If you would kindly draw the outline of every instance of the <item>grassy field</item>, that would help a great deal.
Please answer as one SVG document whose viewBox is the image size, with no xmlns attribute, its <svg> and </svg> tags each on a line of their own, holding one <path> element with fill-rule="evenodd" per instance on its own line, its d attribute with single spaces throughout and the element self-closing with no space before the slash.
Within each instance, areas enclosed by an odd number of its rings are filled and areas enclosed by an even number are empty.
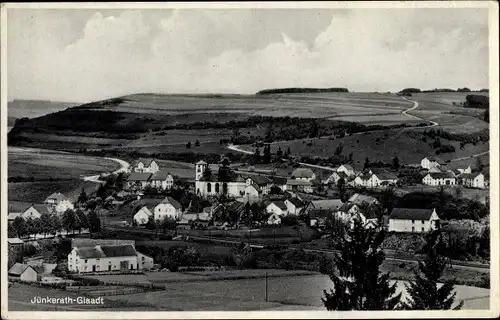
<svg viewBox="0 0 500 320">
<path fill-rule="evenodd" d="M 361 169 L 367 156 L 372 162 L 377 161 L 390 162 L 394 156 L 398 157 L 402 163 L 409 164 L 415 164 L 425 157 L 433 154 L 433 150 L 429 143 L 421 140 L 422 135 L 414 132 L 395 130 L 382 131 L 350 136 L 339 139 L 322 138 L 275 142 L 271 144 L 272 152 L 275 152 L 280 146 L 282 150 L 290 148 L 293 155 L 327 157 L 333 156 L 335 148 L 341 144 L 343 145 L 343 154 L 347 155 L 352 152 L 355 163 L 355 167 Z M 489 150 L 489 144 L 479 143 L 475 146 L 468 144 L 462 151 L 460 148 L 460 143 L 456 141 L 449 141 L 442 139 L 442 144 L 450 144 L 454 146 L 456 151 L 453 153 L 442 154 L 438 156 L 444 160 L 468 156 Z M 252 150 L 252 146 L 241 146 L 241 149 Z"/>
<path fill-rule="evenodd" d="M 8 196 L 9 202 L 40 203 L 49 195 L 54 192 L 61 192 L 75 200 L 83 187 L 89 193 L 95 191 L 98 185 L 91 182 L 85 182 L 79 178 L 84 175 L 90 175 L 113 171 L 119 167 L 117 163 L 113 161 L 97 157 L 84 156 L 49 150 L 9 147 L 8 154 L 8 173 L 10 178 L 19 177 L 27 179 L 33 178 L 33 181 L 27 182 L 12 182 L 8 184 Z"/>
</svg>

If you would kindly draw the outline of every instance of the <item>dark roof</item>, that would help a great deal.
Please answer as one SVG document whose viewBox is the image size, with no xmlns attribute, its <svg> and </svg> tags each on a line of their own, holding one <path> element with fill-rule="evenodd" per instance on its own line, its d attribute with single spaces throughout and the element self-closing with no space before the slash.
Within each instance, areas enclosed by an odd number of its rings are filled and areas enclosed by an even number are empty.
<svg viewBox="0 0 500 320">
<path fill-rule="evenodd" d="M 18 263 L 16 263 L 8 270 L 8 274 L 10 275 L 19 276 L 23 274 L 28 268 L 32 268 L 34 270 L 30 265 Z M 35 271 L 36 273 L 36 270 Z"/>
<path fill-rule="evenodd" d="M 464 179 L 472 179 L 476 178 L 479 174 L 483 174 L 480 172 L 477 172 L 473 173 L 465 173 L 460 175 L 461 178 Z"/>
<path fill-rule="evenodd" d="M 237 201 L 235 201 L 231 203 L 227 208 L 228 211 L 237 213 L 242 211 L 244 209 L 245 205 L 244 203 Z"/>
<path fill-rule="evenodd" d="M 161 202 L 162 203 L 167 203 L 171 204 L 174 208 L 178 209 L 182 209 L 182 207 L 180 203 L 176 200 L 173 198 L 169 196 L 165 197 Z"/>
<path fill-rule="evenodd" d="M 348 202 L 350 202 L 358 204 L 358 205 L 363 203 L 364 202 L 370 203 L 369 204 L 378 202 L 376 198 L 369 196 L 357 193 L 353 195 L 348 199 Z"/>
<path fill-rule="evenodd" d="M 310 219 L 326 218 L 333 215 L 332 214 L 335 212 L 333 210 L 325 209 L 313 209 L 309 211 L 308 215 Z"/>
<path fill-rule="evenodd" d="M 445 164 L 447 163 L 438 157 L 432 156 L 429 157 L 427 157 L 428 160 L 432 162 L 435 162 L 439 164 Z"/>
<path fill-rule="evenodd" d="M 102 246 L 100 247 L 102 251 L 105 255 L 107 257 L 114 257 L 131 256 L 135 256 L 136 252 L 135 248 L 131 245 L 118 245 L 114 246 Z"/>
<path fill-rule="evenodd" d="M 260 186 L 265 185 L 272 183 L 272 181 L 268 178 L 266 176 L 258 175 L 249 175 L 245 178 L 248 179 L 250 179 L 256 184 Z"/>
<path fill-rule="evenodd" d="M 298 207 L 302 207 L 304 206 L 304 202 L 299 199 L 295 197 L 293 198 L 288 199 L 288 201 L 292 203 L 294 206 Z"/>
<path fill-rule="evenodd" d="M 144 172 L 132 172 L 129 176 L 127 180 L 130 181 L 148 181 L 152 175 L 152 173 Z"/>
<path fill-rule="evenodd" d="M 155 161 L 154 159 L 150 158 L 140 158 L 138 161 L 138 163 L 141 163 L 142 162 L 144 166 L 149 167 L 153 161 Z"/>
<path fill-rule="evenodd" d="M 429 172 L 428 174 L 434 179 L 443 179 L 447 178 L 452 179 L 450 178 L 455 178 L 455 175 L 451 172 Z"/>
<path fill-rule="evenodd" d="M 151 180 L 159 180 L 163 181 L 167 179 L 170 174 L 167 172 L 162 171 L 158 171 L 152 174 L 154 175 L 151 176 Z"/>
<path fill-rule="evenodd" d="M 397 179 L 397 177 L 394 173 L 387 171 L 380 171 L 382 172 L 374 173 L 380 180 L 390 180 Z"/>
<path fill-rule="evenodd" d="M 274 177 L 272 178 L 274 183 L 274 184 L 279 185 L 285 185 L 287 182 L 287 178 L 279 177 Z"/>
<path fill-rule="evenodd" d="M 340 207 L 339 211 L 343 212 L 347 212 L 354 206 L 358 204 L 354 203 L 351 203 L 347 202 L 345 203 Z"/>
<path fill-rule="evenodd" d="M 433 212 L 433 209 L 425 209 L 403 208 L 394 208 L 391 213 L 389 217 L 391 219 L 414 220 L 429 220 Z"/>
<path fill-rule="evenodd" d="M 272 203 L 276 205 L 276 206 L 282 210 L 287 210 L 287 208 L 284 202 L 285 201 L 279 200 L 273 200 L 275 201 L 271 201 L 270 205 Z"/>
<path fill-rule="evenodd" d="M 292 176 L 296 178 L 305 178 L 309 179 L 313 177 L 314 173 L 311 169 L 307 168 L 297 168 L 292 172 Z"/>
<path fill-rule="evenodd" d="M 95 247 L 86 247 L 76 248 L 78 256 L 82 259 L 102 258 L 106 257 L 106 256 L 103 251 L 99 249 L 99 245 Z"/>
<path fill-rule="evenodd" d="M 363 180 L 369 180 L 371 178 L 372 174 L 367 173 L 363 173 L 357 176 L 359 177 L 359 178 Z"/>
<path fill-rule="evenodd" d="M 339 210 L 343 203 L 340 199 L 330 199 L 328 200 L 315 200 L 311 201 L 312 206 L 316 209 L 329 210 Z"/>
<path fill-rule="evenodd" d="M 310 181 L 304 180 L 288 179 L 286 183 L 288 185 L 306 186 L 310 186 L 313 184 Z"/>
</svg>

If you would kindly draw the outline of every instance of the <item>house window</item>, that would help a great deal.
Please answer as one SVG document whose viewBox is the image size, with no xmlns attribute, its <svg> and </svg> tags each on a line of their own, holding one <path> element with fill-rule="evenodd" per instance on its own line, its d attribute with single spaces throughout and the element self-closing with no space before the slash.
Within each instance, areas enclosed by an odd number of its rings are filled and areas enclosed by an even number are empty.
<svg viewBox="0 0 500 320">
<path fill-rule="evenodd" d="M 89 260 L 85 259 L 85 263 L 89 262 L 87 261 Z"/>
<path fill-rule="evenodd" d="M 425 224 L 425 220 L 422 220 L 421 223 L 424 224 Z"/>
<path fill-rule="evenodd" d="M 415 224 L 415 220 L 412 220 L 412 224 Z"/>
<path fill-rule="evenodd" d="M 211 191 L 211 183 L 208 183 L 207 186 L 207 192 L 210 193 Z"/>
<path fill-rule="evenodd" d="M 412 227 L 412 232 L 414 232 L 415 231 L 415 227 Z"/>
<path fill-rule="evenodd" d="M 422 228 L 422 232 L 425 232 L 425 228 L 423 226 Z"/>
</svg>

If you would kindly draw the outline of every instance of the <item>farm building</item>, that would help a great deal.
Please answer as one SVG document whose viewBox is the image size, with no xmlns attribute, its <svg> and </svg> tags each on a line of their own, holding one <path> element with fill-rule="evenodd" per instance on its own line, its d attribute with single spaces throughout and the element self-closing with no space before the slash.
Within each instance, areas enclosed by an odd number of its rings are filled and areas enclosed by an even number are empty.
<svg viewBox="0 0 500 320">
<path fill-rule="evenodd" d="M 154 206 L 152 205 L 144 205 L 137 210 L 133 217 L 134 220 L 138 226 L 146 225 L 149 220 L 153 215 L 152 211 L 154 211 Z"/>
<path fill-rule="evenodd" d="M 128 188 L 136 188 L 143 189 L 150 184 L 150 179 L 152 175 L 152 173 L 148 172 L 133 172 L 128 176 L 127 180 L 127 184 Z"/>
<path fill-rule="evenodd" d="M 11 246 L 20 246 L 24 244 L 24 240 L 23 242 L 20 238 L 15 237 L 17 238 L 8 238 L 7 241 L 8 245 Z"/>
<path fill-rule="evenodd" d="M 259 175 L 251 175 L 246 178 L 246 182 L 247 186 L 254 186 L 259 187 L 255 189 L 260 189 L 262 194 L 266 195 L 270 193 L 270 189 L 273 184 L 273 181 L 265 176 Z"/>
<path fill-rule="evenodd" d="M 31 282 L 36 282 L 38 277 L 38 272 L 29 265 L 19 263 L 15 263 L 8 271 L 8 275 L 9 279 L 14 279 Z"/>
<path fill-rule="evenodd" d="M 288 209 L 284 201 L 280 200 L 273 200 L 275 201 L 271 201 L 266 207 L 266 212 L 270 214 L 276 214 L 280 216 L 284 216 L 288 214 L 287 209 Z"/>
<path fill-rule="evenodd" d="M 157 172 L 161 169 L 155 159 L 147 158 L 140 158 L 134 165 L 134 172 L 142 172 L 155 173 Z"/>
<path fill-rule="evenodd" d="M 262 189 L 257 185 L 255 185 L 251 184 L 247 186 L 244 191 L 245 193 L 245 197 L 249 198 L 252 197 L 258 198 L 259 197 L 263 194 Z"/>
<path fill-rule="evenodd" d="M 286 190 L 284 191 L 300 192 L 309 193 L 313 193 L 312 183 L 311 182 L 306 180 L 288 179 L 286 185 Z"/>
<path fill-rule="evenodd" d="M 287 208 L 287 211 L 289 214 L 296 215 L 300 214 L 303 210 L 305 206 L 305 204 L 303 201 L 296 197 L 294 197 L 284 201 L 285 204 Z"/>
<path fill-rule="evenodd" d="M 196 172 L 195 175 L 196 180 L 195 185 L 196 194 L 203 197 L 225 194 L 231 197 L 239 197 L 244 195 L 245 189 L 247 186 L 247 182 L 240 175 L 228 170 L 230 173 L 229 177 L 223 181 L 219 181 L 219 177 L 207 170 L 209 166 L 205 161 L 199 161 L 195 167 Z"/>
<path fill-rule="evenodd" d="M 68 271 L 81 273 L 114 271 L 127 272 L 131 270 L 145 270 L 150 269 L 153 265 L 153 259 L 136 251 L 134 246 L 129 244 L 123 245 L 97 245 L 93 247 L 74 247 L 72 251 L 68 254 Z"/>
<path fill-rule="evenodd" d="M 375 187 L 392 185 L 396 185 L 396 184 L 398 180 L 397 176 L 393 173 L 386 171 L 385 172 L 373 173 L 369 180 L 368 181 L 368 187 Z"/>
<path fill-rule="evenodd" d="M 355 175 L 355 171 L 353 167 L 351 165 L 347 164 L 343 164 L 337 168 L 337 172 L 339 173 L 342 172 L 347 176 L 353 176 Z"/>
<path fill-rule="evenodd" d="M 154 220 L 162 220 L 167 217 L 175 220 L 179 219 L 182 213 L 182 207 L 180 203 L 176 200 L 171 197 L 165 197 L 161 202 L 154 207 Z"/>
<path fill-rule="evenodd" d="M 313 209 L 318 210 L 329 210 L 333 212 L 336 212 L 342 207 L 343 203 L 340 199 L 330 199 L 326 200 L 315 200 L 311 201 L 310 205 L 310 209 L 313 210 Z"/>
<path fill-rule="evenodd" d="M 425 157 L 425 158 L 421 160 L 421 167 L 428 170 L 432 168 L 437 167 L 444 165 L 446 165 L 446 162 L 441 159 L 437 157 Z"/>
<path fill-rule="evenodd" d="M 355 177 L 355 179 L 351 183 L 357 186 L 362 186 L 367 187 L 372 176 L 372 174 L 366 173 L 362 173 Z"/>
<path fill-rule="evenodd" d="M 420 233 L 438 229 L 440 224 L 440 219 L 434 209 L 423 209 L 401 208 L 394 208 L 389 216 L 389 221 L 388 232 L 411 232 Z"/>
<path fill-rule="evenodd" d="M 359 206 L 355 203 L 353 203 L 345 202 L 339 209 L 336 214 L 338 218 L 343 219 L 341 220 L 347 221 L 351 219 L 355 214 L 359 212 Z"/>
<path fill-rule="evenodd" d="M 373 197 L 357 193 L 353 195 L 348 199 L 347 203 L 353 203 L 359 205 L 360 205 L 364 202 L 368 203 L 369 204 L 377 204 L 379 203 L 377 199 Z"/>
<path fill-rule="evenodd" d="M 297 168 L 292 172 L 291 177 L 293 179 L 300 180 L 309 181 L 309 182 L 316 179 L 316 175 L 315 174 L 311 169 L 307 168 Z"/>
<path fill-rule="evenodd" d="M 279 188 L 283 191 L 285 191 L 286 190 L 287 178 L 279 177 L 272 177 L 273 186 L 275 186 Z"/>
<path fill-rule="evenodd" d="M 31 219 L 40 218 L 41 214 L 46 213 L 50 213 L 49 209 L 45 205 L 39 204 L 31 204 L 31 205 L 21 212 L 12 212 L 8 214 L 8 222 L 12 222 L 16 219 L 14 218 L 20 217 L 24 219 L 33 218 Z"/>
<path fill-rule="evenodd" d="M 464 169 L 462 168 L 458 168 L 456 169 L 459 173 L 463 174 L 461 173 L 472 173 L 472 170 L 470 166 L 468 166 L 468 167 Z"/>
<path fill-rule="evenodd" d="M 481 172 L 478 172 L 474 173 L 465 173 L 459 176 L 462 185 L 467 187 L 484 189 L 486 186 L 485 181 L 485 177 Z"/>
<path fill-rule="evenodd" d="M 159 189 L 168 190 L 172 188 L 174 183 L 174 180 L 172 175 L 168 173 L 160 171 L 157 171 L 152 174 L 150 181 L 151 186 Z"/>
<path fill-rule="evenodd" d="M 63 194 L 58 192 L 51 194 L 50 196 L 45 199 L 44 203 L 49 209 L 49 211 L 58 213 L 62 213 L 68 210 L 69 209 L 74 209 L 74 206 L 71 200 Z"/>
<path fill-rule="evenodd" d="M 447 185 L 455 185 L 456 183 L 456 179 L 455 175 L 451 172 L 430 172 L 422 179 L 422 183 L 426 185 L 434 186 Z"/>
<path fill-rule="evenodd" d="M 341 172 L 334 172 L 322 183 L 327 184 L 329 184 L 334 183 L 332 184 L 337 184 L 340 179 L 344 179 L 345 182 L 349 176 L 343 171 L 339 171 Z"/>
</svg>

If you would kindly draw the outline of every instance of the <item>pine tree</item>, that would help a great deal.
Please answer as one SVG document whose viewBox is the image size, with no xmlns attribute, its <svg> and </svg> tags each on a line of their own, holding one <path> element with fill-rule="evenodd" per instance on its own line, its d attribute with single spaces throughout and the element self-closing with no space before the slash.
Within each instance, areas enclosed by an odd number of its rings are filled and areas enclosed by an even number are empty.
<svg viewBox="0 0 500 320">
<path fill-rule="evenodd" d="M 366 169 L 370 167 L 370 162 L 368 157 L 365 158 L 364 167 L 362 168 Z"/>
<path fill-rule="evenodd" d="M 277 157 L 280 159 L 281 159 L 283 155 L 283 151 L 282 151 L 281 147 L 278 147 L 278 149 L 276 153 Z"/>
<path fill-rule="evenodd" d="M 200 146 L 200 144 L 199 140 L 196 140 L 195 142 L 195 146 L 198 147 Z"/>
<path fill-rule="evenodd" d="M 87 202 L 88 198 L 87 194 L 86 193 L 84 188 L 82 188 L 81 192 L 77 200 L 78 203 L 83 204 Z"/>
<path fill-rule="evenodd" d="M 409 296 L 404 304 L 404 309 L 415 310 L 460 310 L 463 304 L 462 300 L 457 306 L 453 307 L 455 300 L 456 293 L 453 292 L 453 280 L 444 281 L 442 286 L 438 288 L 439 281 L 443 274 L 446 264 L 444 258 L 438 255 L 438 247 L 441 240 L 439 231 L 435 231 L 429 235 L 426 247 L 427 253 L 426 257 L 424 261 L 419 261 L 419 272 L 415 272 L 415 280 L 406 285 L 406 290 Z"/>
<path fill-rule="evenodd" d="M 191 147 L 191 142 L 189 142 L 191 141 L 187 142 L 186 147 L 188 149 L 192 148 Z"/>
<path fill-rule="evenodd" d="M 398 170 L 400 166 L 400 162 L 398 157 L 396 155 L 392 160 L 392 167 L 397 170 L 397 168 Z"/>
<path fill-rule="evenodd" d="M 380 267 L 385 258 L 385 253 L 379 248 L 384 238 L 384 233 L 365 229 L 357 219 L 352 228 L 347 231 L 345 236 L 339 246 L 340 254 L 335 257 L 335 271 L 332 267 L 328 273 L 330 278 L 334 284 L 334 288 L 329 291 L 324 290 L 325 297 L 321 299 L 328 310 L 394 310 L 399 305 L 401 294 L 396 294 L 396 284 L 389 285 L 389 274 L 380 274 Z"/>
</svg>

